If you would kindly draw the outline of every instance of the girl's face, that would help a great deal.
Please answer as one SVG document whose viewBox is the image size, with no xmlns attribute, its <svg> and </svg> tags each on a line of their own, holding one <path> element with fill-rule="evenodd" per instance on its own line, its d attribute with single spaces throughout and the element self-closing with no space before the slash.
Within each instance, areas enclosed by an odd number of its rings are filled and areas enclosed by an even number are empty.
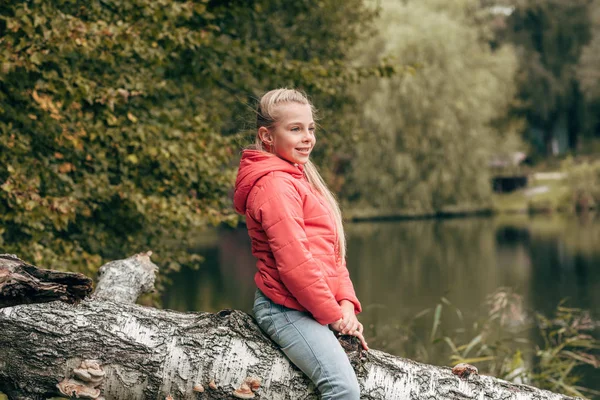
<svg viewBox="0 0 600 400">
<path fill-rule="evenodd" d="M 309 156 L 316 142 L 315 131 L 315 126 L 310 105 L 293 102 L 288 102 L 278 106 L 276 110 L 276 124 L 269 130 L 264 129 L 262 138 L 264 142 L 273 146 L 275 154 L 284 159 L 290 162 L 304 165 L 309 160 Z"/>
</svg>

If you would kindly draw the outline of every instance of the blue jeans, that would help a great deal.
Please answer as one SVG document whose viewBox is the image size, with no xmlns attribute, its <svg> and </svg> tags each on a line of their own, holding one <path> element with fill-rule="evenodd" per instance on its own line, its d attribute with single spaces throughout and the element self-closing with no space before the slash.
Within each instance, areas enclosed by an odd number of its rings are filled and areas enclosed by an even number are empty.
<svg viewBox="0 0 600 400">
<path fill-rule="evenodd" d="M 328 327 L 320 324 L 308 313 L 295 310 L 274 303 L 259 290 L 256 290 L 253 311 L 259 326 L 274 342 L 278 344 L 287 357 L 310 378 L 319 390 L 322 399 L 351 400 L 358 400 L 360 396 L 360 390 L 356 376 L 347 356 L 334 334 Z"/>
</svg>

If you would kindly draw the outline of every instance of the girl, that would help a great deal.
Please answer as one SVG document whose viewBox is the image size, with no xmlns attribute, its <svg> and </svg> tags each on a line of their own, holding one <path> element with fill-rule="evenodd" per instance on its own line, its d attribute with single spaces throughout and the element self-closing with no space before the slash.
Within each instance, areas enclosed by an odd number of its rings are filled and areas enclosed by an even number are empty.
<svg viewBox="0 0 600 400">
<path fill-rule="evenodd" d="M 281 348 L 288 358 L 314 382 L 324 399 L 359 399 L 359 387 L 353 368 L 332 331 L 358 336 L 364 349 L 369 350 L 362 334 L 363 328 L 355 316 L 361 311 L 345 262 L 345 239 L 339 206 L 309 158 L 316 141 L 312 105 L 302 93 L 288 89 L 277 89 L 267 93 L 261 98 L 257 111 L 256 144 L 243 152 L 237 177 L 234 198 L 235 211 L 246 216 L 247 228 L 252 241 L 252 251 L 257 260 L 257 272 L 254 278 L 257 288 L 253 310 L 258 324 Z"/>
</svg>

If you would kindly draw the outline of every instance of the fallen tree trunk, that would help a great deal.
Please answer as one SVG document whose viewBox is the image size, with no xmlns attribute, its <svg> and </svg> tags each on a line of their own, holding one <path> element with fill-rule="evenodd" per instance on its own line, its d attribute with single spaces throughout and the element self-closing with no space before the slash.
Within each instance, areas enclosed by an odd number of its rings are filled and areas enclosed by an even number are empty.
<svg viewBox="0 0 600 400">
<path fill-rule="evenodd" d="M 133 303 L 139 293 L 152 289 L 156 266 L 149 260 L 149 254 L 139 254 L 128 259 L 109 263 L 102 267 L 97 289 L 92 297 L 74 305 L 61 302 L 21 305 L 0 309 L 0 389 L 12 399 L 43 399 L 55 395 L 97 399 L 190 399 L 223 399 L 239 397 L 270 399 L 317 399 L 315 387 L 300 371 L 293 367 L 274 343 L 264 336 L 251 317 L 241 311 L 225 310 L 215 313 L 183 313 L 140 306 Z M 565 396 L 523 385 L 512 384 L 489 376 L 473 376 L 467 380 L 459 378 L 448 368 L 422 364 L 374 350 L 362 353 L 355 340 L 347 351 L 358 375 L 363 399 L 553 399 L 571 399 Z M 258 388 L 255 381 L 235 392 L 249 376 L 259 378 L 262 382 Z M 247 388 L 253 384 L 256 394 Z"/>
</svg>

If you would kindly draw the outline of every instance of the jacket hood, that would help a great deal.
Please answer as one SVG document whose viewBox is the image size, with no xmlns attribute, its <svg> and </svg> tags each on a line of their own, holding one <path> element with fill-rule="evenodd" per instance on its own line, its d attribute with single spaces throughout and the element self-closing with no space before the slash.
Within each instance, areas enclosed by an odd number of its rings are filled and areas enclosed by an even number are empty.
<svg viewBox="0 0 600 400">
<path fill-rule="evenodd" d="M 286 172 L 298 178 L 303 177 L 303 165 L 297 166 L 273 154 L 258 150 L 244 150 L 242 156 L 236 180 L 234 196 L 233 200 L 235 209 L 239 214 L 246 214 L 246 205 L 248 196 L 251 190 L 259 179 L 271 172 L 279 171 Z"/>
</svg>

